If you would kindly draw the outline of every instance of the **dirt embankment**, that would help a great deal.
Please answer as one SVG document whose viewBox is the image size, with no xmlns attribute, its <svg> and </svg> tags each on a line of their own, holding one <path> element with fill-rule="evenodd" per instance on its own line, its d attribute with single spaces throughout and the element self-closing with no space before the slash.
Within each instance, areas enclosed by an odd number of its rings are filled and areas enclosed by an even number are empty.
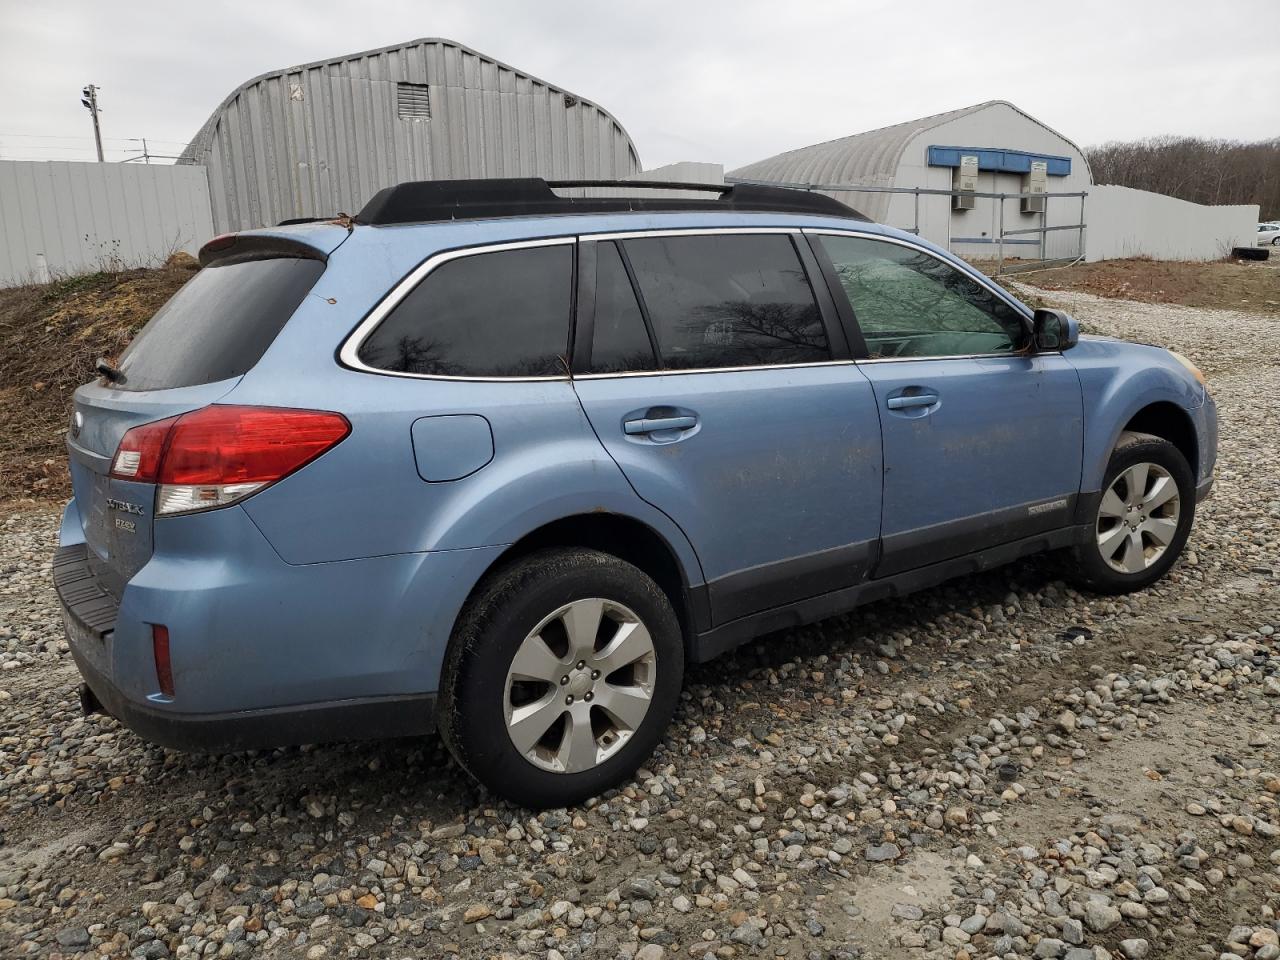
<svg viewBox="0 0 1280 960">
<path fill-rule="evenodd" d="M 1029 273 L 1014 277 L 1018 282 L 1049 291 L 1076 291 L 1102 297 L 1150 303 L 1167 303 L 1195 307 L 1241 311 L 1258 314 L 1280 314 L 1280 249 L 1270 261 L 1262 263 L 1230 260 L 1201 263 L 1139 259 L 1103 261 Z"/>
<path fill-rule="evenodd" d="M 189 256 L 177 255 L 165 267 L 71 277 L 48 284 L 0 289 L 0 500 L 21 497 L 55 498 L 67 495 L 69 489 L 63 444 L 71 396 L 76 387 L 92 378 L 96 358 L 117 356 L 146 321 L 192 275 L 197 264 Z"/>
</svg>

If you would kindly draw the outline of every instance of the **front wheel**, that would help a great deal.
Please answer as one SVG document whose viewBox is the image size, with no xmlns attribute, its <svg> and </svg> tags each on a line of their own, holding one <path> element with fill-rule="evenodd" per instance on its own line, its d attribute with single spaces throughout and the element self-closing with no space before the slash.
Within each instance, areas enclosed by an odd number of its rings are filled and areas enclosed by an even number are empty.
<svg viewBox="0 0 1280 960">
<path fill-rule="evenodd" d="M 668 598 L 654 581 L 636 567 L 610 555 L 586 549 L 548 549 L 519 560 L 484 582 L 459 616 L 442 675 L 439 731 L 460 766 L 496 794 L 523 806 L 538 808 L 573 805 L 629 777 L 652 753 L 674 713 L 683 679 L 684 653 L 681 630 Z"/>
<path fill-rule="evenodd" d="M 1163 577 L 1181 553 L 1191 530 L 1195 508 L 1195 485 L 1192 471 L 1180 451 L 1166 440 L 1146 433 L 1124 432 L 1108 463 L 1101 496 L 1088 536 L 1069 553 L 1069 572 L 1080 585 L 1100 593 L 1117 594 L 1143 589 Z"/>
</svg>

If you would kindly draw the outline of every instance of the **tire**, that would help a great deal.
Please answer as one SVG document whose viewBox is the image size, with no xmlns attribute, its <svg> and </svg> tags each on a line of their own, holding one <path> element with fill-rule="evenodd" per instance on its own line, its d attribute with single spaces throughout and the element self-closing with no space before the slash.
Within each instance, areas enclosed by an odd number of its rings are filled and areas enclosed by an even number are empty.
<svg viewBox="0 0 1280 960">
<path fill-rule="evenodd" d="M 1090 523 L 1089 536 L 1067 553 L 1068 573 L 1082 587 L 1104 594 L 1122 594 L 1146 588 L 1164 576 L 1182 552 L 1194 521 L 1196 498 L 1194 474 L 1180 451 L 1170 442 L 1150 434 L 1127 432 L 1122 433 L 1107 467 L 1097 510 Z M 1130 494 L 1131 482 L 1145 486 L 1144 495 Z M 1152 509 L 1148 498 L 1168 496 Z"/>
<path fill-rule="evenodd" d="M 680 625 L 666 594 L 643 571 L 609 554 L 587 549 L 556 548 L 538 551 L 492 574 L 466 603 L 454 629 L 442 674 L 438 724 L 442 738 L 461 768 L 494 793 L 518 805 L 535 809 L 574 805 L 626 780 L 651 754 L 671 720 L 682 688 L 685 653 Z M 600 626 L 591 631 L 592 616 Z"/>
</svg>

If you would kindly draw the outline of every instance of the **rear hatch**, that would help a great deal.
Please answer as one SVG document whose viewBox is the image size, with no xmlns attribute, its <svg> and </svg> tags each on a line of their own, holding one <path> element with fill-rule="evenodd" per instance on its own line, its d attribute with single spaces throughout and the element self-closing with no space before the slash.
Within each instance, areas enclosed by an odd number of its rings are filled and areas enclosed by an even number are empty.
<svg viewBox="0 0 1280 960">
<path fill-rule="evenodd" d="M 90 565 L 101 586 L 118 599 L 124 585 L 152 556 L 155 485 L 111 477 L 112 462 L 122 438 L 130 428 L 203 408 L 226 395 L 260 358 L 322 274 L 327 253 L 345 239 L 346 231 L 331 227 L 315 239 L 335 241 L 318 247 L 286 236 L 251 234 L 213 240 L 200 256 L 204 266 L 144 327 L 114 367 L 118 373 L 81 387 L 75 392 L 68 444 L 71 478 L 89 552 Z"/>
</svg>

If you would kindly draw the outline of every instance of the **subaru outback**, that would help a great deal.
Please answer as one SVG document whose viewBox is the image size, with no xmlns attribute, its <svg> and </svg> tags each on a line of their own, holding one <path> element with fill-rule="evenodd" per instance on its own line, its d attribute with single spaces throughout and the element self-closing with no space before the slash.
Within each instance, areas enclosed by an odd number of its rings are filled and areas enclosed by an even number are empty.
<svg viewBox="0 0 1280 960">
<path fill-rule="evenodd" d="M 825 196 L 751 185 L 714 188 L 709 195 L 573 196 L 541 179 L 406 183 L 379 192 L 356 217 L 221 235 L 200 251 L 201 270 L 153 317 L 122 356 L 76 392 L 67 442 L 74 493 L 63 518 L 53 571 L 86 710 L 105 710 L 147 740 L 176 748 L 218 750 L 439 732 L 460 765 L 496 794 L 532 808 L 573 804 L 625 780 L 654 750 L 677 705 L 684 669 L 758 636 L 1044 551 L 1059 551 L 1079 584 L 1106 594 L 1142 589 L 1166 574 L 1182 550 L 1215 468 L 1216 412 L 1200 372 L 1186 359 L 1159 347 L 1082 336 L 1070 315 L 1028 308 L 986 276 L 919 237 L 873 223 Z"/>
</svg>

